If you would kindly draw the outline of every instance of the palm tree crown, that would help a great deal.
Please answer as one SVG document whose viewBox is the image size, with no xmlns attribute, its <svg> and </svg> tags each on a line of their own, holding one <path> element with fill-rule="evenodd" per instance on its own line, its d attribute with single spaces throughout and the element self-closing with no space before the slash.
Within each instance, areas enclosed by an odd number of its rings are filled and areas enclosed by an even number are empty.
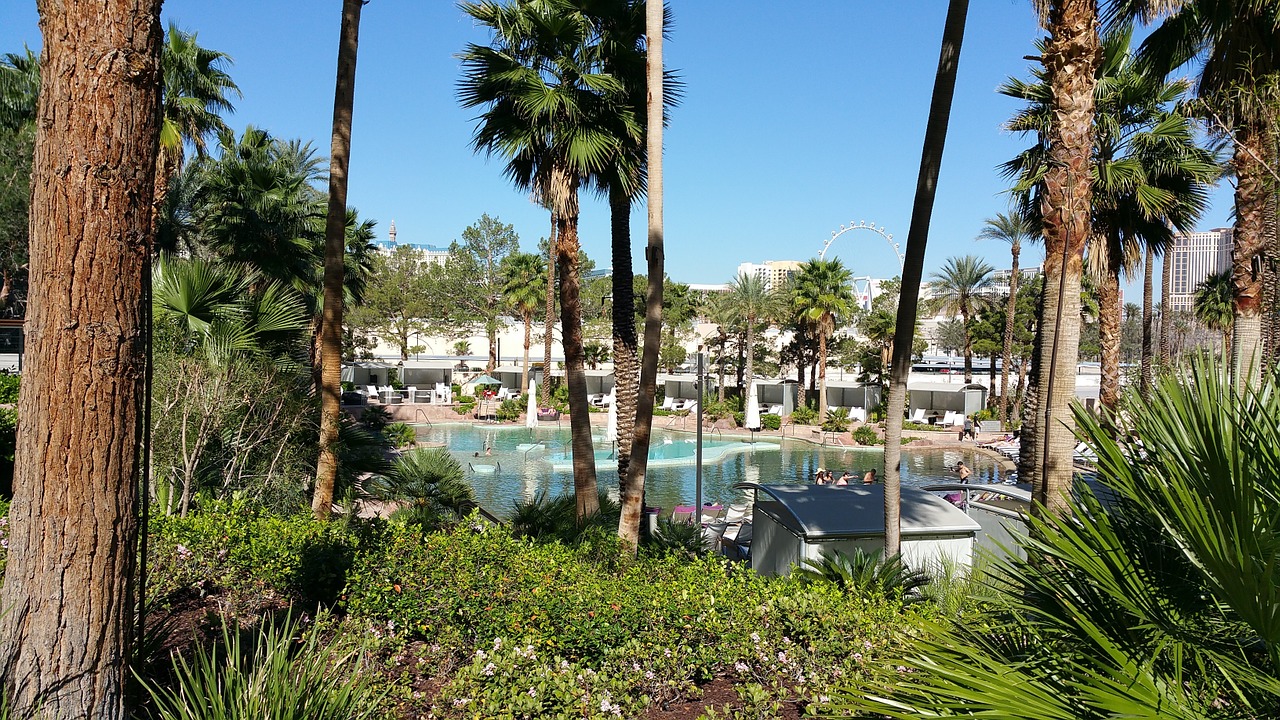
<svg viewBox="0 0 1280 720">
<path fill-rule="evenodd" d="M 972 338 L 970 332 L 970 321 L 974 314 L 992 304 L 994 298 L 987 292 L 992 285 L 994 268 L 977 256 L 969 255 L 963 257 L 949 258 L 941 271 L 933 273 L 932 292 L 940 310 L 945 313 L 961 315 L 965 328 L 965 383 L 972 382 Z"/>
<path fill-rule="evenodd" d="M 848 317 L 854 306 L 854 297 L 851 290 L 852 274 L 839 259 L 828 260 L 814 259 L 803 264 L 794 279 L 792 286 L 794 309 L 802 320 L 808 322 L 817 332 L 819 343 L 819 413 L 826 413 L 826 397 L 827 338 L 835 332 L 838 322 Z"/>
</svg>

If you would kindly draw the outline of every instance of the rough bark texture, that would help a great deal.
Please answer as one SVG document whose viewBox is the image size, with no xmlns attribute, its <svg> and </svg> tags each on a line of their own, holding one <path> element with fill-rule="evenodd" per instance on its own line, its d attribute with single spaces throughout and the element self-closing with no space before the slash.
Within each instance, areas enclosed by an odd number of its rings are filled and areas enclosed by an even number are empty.
<svg viewBox="0 0 1280 720">
<path fill-rule="evenodd" d="M 827 371 L 827 349 L 825 328 L 819 328 L 818 334 L 819 346 L 818 381 L 819 387 L 818 421 L 820 425 L 824 420 L 828 411 L 827 400 L 826 369 Z M 747 381 L 749 387 L 750 380 Z"/>
<path fill-rule="evenodd" d="M 0 677 L 12 717 L 122 718 L 134 594 L 139 458 L 145 356 L 143 287 L 153 235 L 152 216 L 159 115 L 160 0 L 43 0 L 38 6 L 44 43 L 30 216 L 30 290 L 7 569 L 0 597 Z"/>
<path fill-rule="evenodd" d="M 640 521 L 643 503 L 661 337 L 664 268 L 663 245 L 663 102 L 663 3 L 647 3 L 646 11 L 647 68 L 646 140 L 648 203 L 646 314 L 632 453 L 619 524 L 619 536 L 625 548 L 633 554 L 638 546 Z"/>
<path fill-rule="evenodd" d="M 1108 238 L 1096 237 L 1100 247 L 1105 244 L 1106 265 L 1098 282 L 1099 300 L 1099 340 L 1101 349 L 1099 402 L 1101 406 L 1110 410 L 1115 410 L 1119 400 L 1120 388 L 1121 334 L 1121 320 L 1119 266 L 1118 248 L 1119 240 L 1117 232 Z"/>
<path fill-rule="evenodd" d="M 528 392 L 530 375 L 529 361 L 531 345 L 533 316 L 532 312 L 525 312 L 524 316 L 523 359 L 521 383 L 521 388 L 522 392 Z"/>
<path fill-rule="evenodd" d="M 1265 188 L 1265 168 L 1260 159 L 1264 157 L 1263 133 L 1247 124 L 1236 133 L 1236 147 L 1233 160 L 1237 181 L 1235 195 L 1236 218 L 1233 235 L 1232 278 L 1234 289 L 1235 311 L 1232 346 L 1232 365 L 1237 388 L 1256 387 L 1261 379 L 1261 320 L 1262 300 L 1261 253 L 1265 243 L 1264 217 L 1267 192 Z"/>
<path fill-rule="evenodd" d="M 362 0 L 343 0 L 332 128 L 328 207 L 326 224 L 323 301 L 320 334 L 320 391 L 321 409 L 318 458 L 312 509 L 318 519 L 325 520 L 331 516 L 337 470 L 337 449 L 341 416 L 341 370 L 347 185 L 350 150 L 359 28 Z"/>
<path fill-rule="evenodd" d="M 1142 339 L 1140 365 L 1141 369 L 1140 388 L 1141 397 L 1148 397 L 1154 382 L 1154 357 L 1155 351 L 1154 320 L 1152 300 L 1153 290 L 1152 276 L 1154 267 L 1154 253 L 1149 246 L 1145 251 L 1142 314 Z"/>
<path fill-rule="evenodd" d="M 540 405 L 544 407 L 551 407 L 552 346 L 554 338 L 555 316 L 556 270 L 556 252 L 558 223 L 556 214 L 552 211 L 551 218 L 551 227 L 548 248 L 546 304 L 545 311 L 544 343 L 543 385 L 540 391 Z"/>
<path fill-rule="evenodd" d="M 1049 10 L 1050 37 L 1043 58 L 1053 95 L 1051 105 L 1053 119 L 1049 133 L 1049 167 L 1044 183 L 1043 213 L 1046 245 L 1044 300 L 1040 358 L 1045 364 L 1037 388 L 1038 431 L 1040 435 L 1039 476 L 1033 486 L 1035 511 L 1059 515 L 1067 511 L 1067 495 L 1073 476 L 1074 421 L 1068 405 L 1074 395 L 1080 330 L 1080 299 L 1084 244 L 1090 230 L 1091 190 L 1090 162 L 1093 138 L 1095 71 L 1100 58 L 1097 0 L 1052 0 Z"/>
<path fill-rule="evenodd" d="M 630 199 L 620 189 L 612 188 L 610 194 L 613 275 L 612 280 L 613 302 L 612 306 L 613 348 L 615 375 L 615 401 L 617 408 L 617 463 L 620 488 L 624 491 L 631 452 L 636 414 L 639 364 L 635 318 L 632 260 L 630 232 Z"/>
<path fill-rule="evenodd" d="M 599 511 L 599 505 L 593 444 L 586 387 L 578 267 L 579 245 L 577 229 L 578 216 L 576 210 L 567 210 L 558 216 L 559 225 L 556 252 L 559 266 L 562 339 L 569 399 L 573 468 L 577 518 L 579 522 Z"/>
<path fill-rule="evenodd" d="M 1171 293 L 1171 285 L 1173 246 L 1169 245 L 1163 252 L 1162 259 L 1160 314 L 1159 332 L 1160 336 L 1159 346 L 1161 362 L 1167 364 L 1172 362 L 1172 351 L 1170 335 L 1172 316 L 1169 306 L 1169 301 Z"/>
<path fill-rule="evenodd" d="M 907 242 L 896 322 L 886 427 L 884 463 L 885 469 L 884 518 L 886 557 L 900 552 L 900 470 L 901 446 L 907 382 L 911 366 L 911 351 L 927 240 L 945 142 L 964 32 L 968 0 L 950 0 L 943 35 L 923 147 Z"/>
</svg>

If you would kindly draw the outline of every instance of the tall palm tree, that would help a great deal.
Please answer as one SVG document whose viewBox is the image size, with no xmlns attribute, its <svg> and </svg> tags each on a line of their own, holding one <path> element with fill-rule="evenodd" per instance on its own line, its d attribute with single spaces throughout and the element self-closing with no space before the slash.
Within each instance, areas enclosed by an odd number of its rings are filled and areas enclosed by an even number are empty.
<svg viewBox="0 0 1280 720">
<path fill-rule="evenodd" d="M 571 418 L 575 491 L 579 521 L 598 512 L 596 476 L 585 380 L 579 283 L 578 196 L 583 180 L 601 171 L 619 144 L 606 117 L 609 97 L 623 91 L 623 85 L 599 66 L 594 26 L 566 0 L 550 0 L 499 5 L 495 3 L 462 3 L 463 10 L 493 34 L 491 46 L 469 44 L 462 54 L 464 73 L 459 85 L 459 100 L 465 108 L 483 107 L 473 139 L 475 150 L 507 157 L 506 175 L 519 187 L 537 190 L 550 201 L 556 217 L 556 256 L 560 279 L 561 322 Z"/>
<path fill-rule="evenodd" d="M 161 67 L 163 76 L 160 145 L 154 198 L 157 209 L 163 205 L 171 180 L 184 164 L 185 145 L 190 144 L 200 158 L 206 156 L 208 140 L 228 130 L 221 114 L 235 112 L 229 96 L 240 96 L 239 89 L 223 67 L 231 62 L 229 55 L 199 46 L 196 33 L 184 32 L 171 22 L 162 48 Z"/>
<path fill-rule="evenodd" d="M 343 308 L 344 304 L 348 213 L 347 202 L 347 175 L 349 166 L 360 16 L 364 0 L 343 0 L 332 128 L 328 206 L 323 257 L 323 302 L 319 338 L 321 409 L 318 458 L 312 509 L 318 519 L 327 520 L 331 513 L 338 466 L 336 449 L 341 422 L 341 375 Z"/>
<path fill-rule="evenodd" d="M 1274 162 L 1272 135 L 1276 129 L 1275 108 L 1280 100 L 1280 44 L 1275 41 L 1276 28 L 1280 26 L 1280 4 L 1255 0 L 1185 0 L 1175 3 L 1160 3 L 1159 9 L 1169 11 L 1163 22 L 1144 40 L 1138 54 L 1140 64 L 1161 78 L 1194 61 L 1201 63 L 1195 88 L 1201 111 L 1209 118 L 1212 131 L 1232 139 L 1235 149 L 1231 163 L 1236 179 L 1232 261 L 1236 318 L 1233 324 L 1233 366 L 1238 387 L 1258 384 L 1261 376 L 1261 351 L 1263 276 L 1259 266 L 1266 246 L 1265 209 L 1271 191 L 1268 166 Z M 1147 3 L 1139 0 L 1117 0 L 1117 15 L 1146 20 L 1155 17 Z"/>
<path fill-rule="evenodd" d="M 523 320 L 525 329 L 523 342 L 524 358 L 521 385 L 522 391 L 527 391 L 529 379 L 529 358 L 532 334 L 533 319 L 537 311 L 542 307 L 546 280 L 546 265 L 540 255 L 529 253 L 513 253 L 504 258 L 502 270 L 505 280 L 502 291 L 504 300 L 511 309 Z"/>
<path fill-rule="evenodd" d="M 964 356 L 965 384 L 973 382 L 972 365 L 972 344 L 971 321 L 975 314 L 994 303 L 994 299 L 987 291 L 993 284 L 994 268 L 977 256 L 968 256 L 948 258 L 942 270 L 932 274 L 931 288 L 942 312 L 961 316 L 964 332 Z"/>
<path fill-rule="evenodd" d="M 0 57 L 0 129 L 15 130 L 35 120 L 40 87 L 40 67 L 39 56 L 28 48 L 21 54 L 7 53 Z"/>
<path fill-rule="evenodd" d="M 950 0 L 942 37 L 940 53 L 923 145 L 917 184 L 907 242 L 894 336 L 884 455 L 885 470 L 884 517 L 886 557 L 900 552 L 900 462 L 907 379 L 909 374 L 916 328 L 916 314 L 927 240 L 948 125 L 968 7 L 968 0 Z"/>
<path fill-rule="evenodd" d="M 1005 310 L 1005 325 L 1003 339 L 1000 402 L 1000 420 L 1003 425 L 1009 421 L 1009 411 L 1013 401 L 1013 395 L 1009 390 L 1009 372 L 1012 362 L 1012 352 L 1014 339 L 1017 291 L 1020 280 L 1020 255 L 1023 242 L 1036 242 L 1040 237 L 1040 233 L 1030 214 L 1014 206 L 1008 213 L 997 213 L 995 217 L 986 219 L 983 229 L 978 234 L 979 239 L 1007 242 L 1010 246 L 1011 266 L 1008 297 Z"/>
<path fill-rule="evenodd" d="M 1175 231 L 1190 231 L 1207 204 L 1206 184 L 1217 175 L 1211 155 L 1196 145 L 1194 128 L 1180 105 L 1186 89 L 1185 83 L 1151 80 L 1138 72 L 1130 52 L 1131 26 L 1115 25 L 1102 40 L 1102 59 L 1097 68 L 1095 135 L 1093 158 L 1093 225 L 1086 258 L 1090 276 L 1099 288 L 1099 322 L 1102 375 L 1100 403 L 1114 410 L 1120 394 L 1120 276 L 1135 272 L 1144 252 L 1163 253 L 1172 245 Z M 1051 123 L 1050 92 L 1044 70 L 1036 70 L 1036 83 L 1008 82 L 1001 91 L 1029 102 L 1027 107 L 1009 125 L 1014 131 L 1046 133 Z M 1006 166 L 1006 171 L 1019 171 L 1018 188 L 1029 188 L 1039 185 L 1048 169 L 1044 146 L 1039 143 Z M 1150 341 L 1144 356 L 1144 368 L 1150 369 Z M 1145 305 L 1150 306 L 1150 293 L 1146 293 Z"/>
<path fill-rule="evenodd" d="M 745 355 L 745 366 L 744 377 L 740 391 L 744 395 L 754 376 L 754 348 L 757 329 L 760 324 L 774 321 L 788 312 L 788 299 L 786 295 L 768 288 L 761 276 L 742 273 L 729 283 L 729 296 L 736 309 L 736 314 L 740 319 L 744 335 Z"/>
<path fill-rule="evenodd" d="M 838 259 L 829 260 L 815 259 L 802 264 L 792 283 L 793 306 L 797 314 L 811 323 L 816 330 L 819 344 L 819 414 L 825 414 L 827 410 L 826 398 L 827 338 L 834 334 L 838 322 L 845 321 L 854 307 L 855 299 L 852 292 L 852 272 Z"/>
<path fill-rule="evenodd" d="M 645 7 L 645 28 L 647 52 L 645 133 L 648 200 L 647 280 L 646 284 L 644 341 L 631 462 L 628 469 L 627 487 L 619 522 L 619 535 L 625 548 L 633 552 L 638 547 L 640 519 L 646 478 L 663 315 L 664 270 L 663 179 L 663 139 L 665 99 L 663 49 L 663 33 L 666 26 L 664 6 L 651 1 Z"/>
<path fill-rule="evenodd" d="M 1194 297 L 1193 310 L 1196 319 L 1210 329 L 1222 333 L 1223 360 L 1230 357 L 1230 350 L 1232 327 L 1234 320 L 1234 288 L 1230 269 L 1209 276 L 1197 286 Z"/>
</svg>

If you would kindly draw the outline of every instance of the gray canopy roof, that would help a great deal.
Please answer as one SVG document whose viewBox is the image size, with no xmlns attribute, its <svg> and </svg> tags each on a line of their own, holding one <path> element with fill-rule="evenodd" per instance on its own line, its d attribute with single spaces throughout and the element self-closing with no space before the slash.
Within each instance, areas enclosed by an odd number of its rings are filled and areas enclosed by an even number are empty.
<svg viewBox="0 0 1280 720">
<path fill-rule="evenodd" d="M 735 488 L 757 490 L 756 509 L 767 513 L 781 524 L 806 540 L 883 536 L 884 486 L 880 485 L 821 486 L 817 485 L 760 485 L 753 483 L 738 483 Z M 938 496 L 917 488 L 901 487 L 901 533 L 903 537 L 929 535 L 960 534 L 979 531 L 982 527 L 962 511 Z"/>
</svg>

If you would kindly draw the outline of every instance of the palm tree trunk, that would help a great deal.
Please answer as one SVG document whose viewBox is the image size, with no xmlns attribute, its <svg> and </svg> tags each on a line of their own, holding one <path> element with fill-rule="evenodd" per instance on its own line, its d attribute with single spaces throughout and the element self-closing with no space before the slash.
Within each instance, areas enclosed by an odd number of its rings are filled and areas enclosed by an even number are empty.
<svg viewBox="0 0 1280 720">
<path fill-rule="evenodd" d="M 1046 324 L 1045 294 L 1042 288 L 1036 309 L 1036 326 L 1031 349 L 1031 358 L 1022 364 L 1022 376 L 1019 381 L 1022 386 L 1015 415 L 1021 419 L 1020 446 L 1017 471 L 1020 482 L 1034 486 L 1038 483 L 1043 465 L 1043 452 L 1042 439 L 1037 430 L 1040 418 L 1038 397 L 1043 365 L 1041 354 L 1044 329 Z"/>
<path fill-rule="evenodd" d="M 630 198 L 619 188 L 610 188 L 610 198 L 613 273 L 612 278 L 613 303 L 612 307 L 613 345 L 617 415 L 617 458 L 620 489 L 624 491 L 633 438 L 639 377 L 639 362 L 635 321 L 632 261 L 630 230 Z"/>
<path fill-rule="evenodd" d="M 967 305 L 962 310 L 962 321 L 964 333 L 964 380 L 966 385 L 972 384 L 973 380 L 972 358 L 973 354 L 972 347 L 972 341 L 970 329 L 970 315 Z"/>
<path fill-rule="evenodd" d="M 1235 385 L 1238 390 L 1257 386 L 1261 377 L 1261 314 L 1262 306 L 1261 267 L 1261 253 L 1265 244 L 1264 212 L 1267 196 L 1265 170 L 1262 160 L 1265 150 L 1262 131 L 1255 127 L 1246 125 L 1236 132 L 1236 147 L 1233 160 L 1237 179 L 1235 194 L 1236 218 L 1233 235 L 1232 278 L 1234 289 L 1235 317 L 1233 325 L 1232 364 Z"/>
<path fill-rule="evenodd" d="M 900 471 L 902 428 L 920 288 L 927 240 L 947 131 L 969 0 L 949 0 L 948 8 L 924 141 L 902 275 L 901 292 L 897 312 L 885 439 L 885 480 L 884 503 L 885 555 L 890 557 L 899 553 L 901 544 L 900 513 Z"/>
<path fill-rule="evenodd" d="M 648 226 L 646 308 L 643 351 L 632 452 L 619 526 L 619 535 L 625 549 L 633 554 L 638 547 L 640 518 L 643 502 L 661 336 L 664 268 L 663 187 L 663 24 L 664 4 L 650 2 L 646 7 L 647 81 L 646 145 L 648 182 Z"/>
<path fill-rule="evenodd" d="M 1154 338 L 1153 315 L 1153 286 L 1152 277 L 1154 266 L 1154 254 L 1150 246 L 1145 249 L 1142 315 L 1142 329 L 1140 394 L 1144 398 L 1148 397 L 1154 381 Z"/>
<path fill-rule="evenodd" d="M 1067 494 L 1073 480 L 1074 420 L 1068 404 L 1074 396 L 1080 334 L 1080 297 L 1084 243 L 1089 233 L 1092 192 L 1090 165 L 1093 137 L 1095 70 L 1100 59 L 1097 0 L 1051 0 L 1049 11 L 1050 36 L 1043 57 L 1053 95 L 1050 108 L 1054 119 L 1049 132 L 1049 169 L 1044 180 L 1045 278 L 1041 357 L 1047 363 L 1036 389 L 1042 450 L 1040 482 L 1032 487 L 1036 513 L 1064 514 L 1068 509 Z"/>
<path fill-rule="evenodd" d="M 556 252 L 558 221 L 556 213 L 552 210 L 551 217 L 551 225 L 548 249 L 546 304 L 545 311 L 543 382 L 540 404 L 543 407 L 551 407 L 552 349 L 554 338 L 555 316 L 556 274 Z"/>
<path fill-rule="evenodd" d="M 818 338 L 819 342 L 819 361 L 817 370 L 819 377 L 819 402 L 818 418 L 820 425 L 828 412 L 827 399 L 826 376 L 827 355 L 826 336 L 824 331 L 820 329 Z"/>
<path fill-rule="evenodd" d="M 577 230 L 578 215 L 575 209 L 567 209 L 559 215 L 558 241 L 556 247 L 557 261 L 559 265 L 562 338 L 569 398 L 572 455 L 577 519 L 580 526 L 589 517 L 599 512 L 599 504 L 594 453 L 587 394 L 581 316 L 580 290 L 578 271 L 579 244 Z M 575 186 L 569 195 L 577 195 Z"/>
<path fill-rule="evenodd" d="M 1009 391 L 1009 370 L 1012 360 L 1012 350 L 1014 337 L 1016 310 L 1016 302 L 1019 278 L 1019 263 L 1020 247 L 1019 242 L 1015 240 L 1011 247 L 1012 267 L 1009 285 L 1010 296 L 1006 306 L 1005 326 L 1002 353 L 1002 361 L 1000 407 L 1000 419 L 1003 426 L 1007 425 L 1012 397 Z"/>
<path fill-rule="evenodd" d="M 347 180 L 349 162 L 360 15 L 363 3 L 359 0 L 344 0 L 343 6 L 332 130 L 328 209 L 326 224 L 323 301 L 320 336 L 321 409 L 318 458 L 312 509 L 317 519 L 327 520 L 331 514 L 337 471 L 337 447 L 340 424 L 342 326 L 343 322 Z"/>
<path fill-rule="evenodd" d="M 797 407 L 805 407 L 806 394 L 805 381 L 805 372 L 806 364 L 803 359 L 803 349 L 797 354 L 800 356 L 797 362 Z"/>
<path fill-rule="evenodd" d="M 1121 329 L 1119 246 L 1120 240 L 1118 232 L 1112 230 L 1108 237 L 1095 237 L 1096 244 L 1103 256 L 1105 264 L 1099 282 L 1099 340 L 1101 352 L 1099 404 L 1111 412 L 1117 409 L 1120 393 Z"/>
<path fill-rule="evenodd" d="M 1160 306 L 1161 310 L 1159 330 L 1160 334 L 1160 356 L 1163 363 L 1172 364 L 1172 351 L 1170 333 L 1172 318 L 1170 305 L 1173 245 L 1166 247 L 1162 255 L 1161 300 Z"/>
<path fill-rule="evenodd" d="M 9 717 L 112 719 L 124 717 L 132 622 L 135 617 L 140 455 L 145 364 L 145 282 L 153 241 L 152 202 L 159 126 L 160 0 L 69 0 L 38 5 L 45 46 L 30 190 L 29 244 L 30 290 L 26 322 L 26 355 L 19 402 L 7 568 L 0 592 L 0 689 Z"/>
<path fill-rule="evenodd" d="M 745 344 L 745 366 L 744 377 L 739 379 L 739 397 L 745 399 L 746 389 L 754 377 L 754 328 L 756 324 L 756 317 L 749 313 L 747 317 L 746 331 L 744 340 Z"/>
<path fill-rule="evenodd" d="M 523 317 L 524 323 L 523 354 L 523 364 L 521 384 L 521 392 L 527 392 L 529 384 L 529 363 L 532 333 L 532 327 L 533 317 L 532 313 L 525 311 Z"/>
</svg>

